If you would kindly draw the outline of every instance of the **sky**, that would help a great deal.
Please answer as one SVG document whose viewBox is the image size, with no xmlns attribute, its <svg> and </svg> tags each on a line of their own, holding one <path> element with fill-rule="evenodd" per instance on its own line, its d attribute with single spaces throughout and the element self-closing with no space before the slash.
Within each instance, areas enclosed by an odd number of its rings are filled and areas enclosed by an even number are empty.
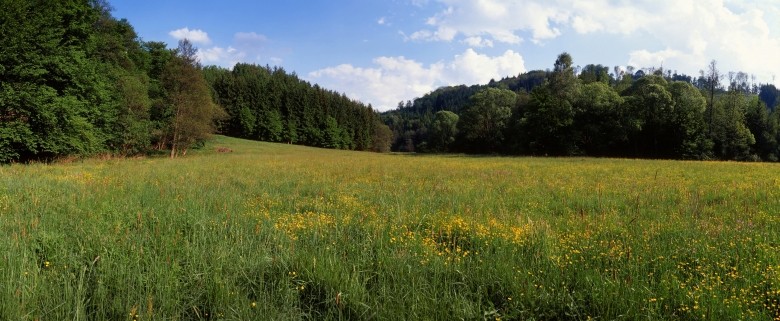
<svg viewBox="0 0 780 321">
<path fill-rule="evenodd" d="M 127 18 L 143 41 L 164 41 L 174 48 L 180 39 L 187 38 L 195 44 L 202 64 L 230 68 L 238 62 L 281 67 L 307 81 L 343 93 L 380 111 L 394 109 L 400 101 L 412 100 L 443 86 L 482 84 L 532 70 L 551 69 L 556 58 L 562 52 L 571 53 L 575 65 L 600 64 L 611 67 L 660 68 L 696 76 L 714 59 L 721 73 L 742 71 L 755 76 L 756 82 L 777 84 L 780 80 L 780 0 L 221 0 L 110 0 L 115 18 Z"/>
</svg>

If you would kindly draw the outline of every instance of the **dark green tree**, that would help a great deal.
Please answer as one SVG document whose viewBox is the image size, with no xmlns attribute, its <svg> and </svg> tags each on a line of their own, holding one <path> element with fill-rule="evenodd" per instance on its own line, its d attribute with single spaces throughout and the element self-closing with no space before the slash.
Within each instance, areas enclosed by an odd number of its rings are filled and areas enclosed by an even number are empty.
<svg viewBox="0 0 780 321">
<path fill-rule="evenodd" d="M 748 101 L 746 97 L 737 91 L 730 91 L 717 99 L 712 111 L 713 115 L 713 124 L 711 129 L 714 146 L 714 151 L 718 157 L 722 159 L 735 160 L 749 160 L 753 158 L 751 151 L 751 145 L 755 144 L 756 140 L 750 130 L 746 125 L 745 117 Z"/>
<path fill-rule="evenodd" d="M 238 137 L 267 141 L 349 149 L 370 150 L 373 145 L 373 132 L 379 116 L 371 107 L 352 100 L 343 95 L 303 81 L 293 73 L 289 74 L 282 69 L 246 64 L 236 64 L 232 71 L 215 67 L 204 67 L 204 73 L 217 103 L 224 107 L 229 117 L 220 123 L 221 133 Z"/>
<path fill-rule="evenodd" d="M 775 111 L 777 106 L 780 101 L 780 91 L 774 85 L 770 84 L 766 84 L 759 87 L 759 97 L 771 111 Z"/>
<path fill-rule="evenodd" d="M 494 152 L 501 151 L 504 147 L 504 133 L 508 124 L 512 108 L 516 102 L 517 96 L 514 92 L 504 89 L 492 88 L 488 88 L 477 92 L 471 99 L 473 104 L 466 109 L 458 122 L 458 127 L 461 133 L 464 145 L 467 150 L 477 152 Z"/>
<path fill-rule="evenodd" d="M 633 131 L 634 124 L 628 117 L 624 104 L 624 100 L 621 96 L 605 83 L 600 81 L 590 83 L 583 86 L 574 105 L 575 112 L 574 123 L 577 148 L 587 155 L 598 156 L 615 156 L 623 152 L 628 141 L 628 134 Z"/>
<path fill-rule="evenodd" d="M 773 117 L 764 103 L 759 97 L 753 97 L 747 104 L 745 117 L 746 125 L 755 139 L 755 143 L 751 147 L 751 154 L 758 155 L 762 160 L 774 161 L 778 161 L 778 126 L 777 117 Z"/>
<path fill-rule="evenodd" d="M 572 125 L 574 121 L 574 113 L 573 104 L 578 96 L 580 85 L 572 66 L 572 58 L 569 54 L 564 52 L 558 56 L 555 62 L 553 71 L 547 83 L 532 90 L 528 104 L 521 107 L 522 113 L 519 123 L 520 135 L 526 139 L 524 144 L 531 153 L 536 154 L 570 155 L 577 153 Z"/>
<path fill-rule="evenodd" d="M 638 129 L 631 138 L 638 156 L 657 158 L 670 158 L 674 156 L 674 147 L 670 140 L 672 140 L 672 116 L 674 112 L 674 102 L 671 94 L 666 88 L 668 84 L 662 76 L 650 75 L 641 78 L 625 91 L 627 103 L 633 116 L 637 121 Z"/>
<path fill-rule="evenodd" d="M 439 152 L 445 152 L 449 151 L 451 146 L 455 141 L 458 132 L 457 125 L 460 116 L 450 111 L 443 110 L 438 112 L 434 116 L 434 120 L 430 128 L 428 140 L 428 146 L 432 151 Z"/>
<path fill-rule="evenodd" d="M 325 142 L 324 143 L 324 147 L 328 148 L 337 149 L 341 149 L 345 147 L 346 142 L 343 141 L 344 135 L 342 134 L 342 130 L 339 126 L 335 118 L 331 116 L 327 116 L 325 123 L 325 129 L 323 130 Z"/>
<path fill-rule="evenodd" d="M 674 147 L 673 156 L 677 158 L 694 159 L 708 159 L 712 157 L 712 143 L 707 134 L 707 125 L 705 120 L 706 106 L 706 100 L 699 90 L 695 88 L 691 83 L 676 81 L 669 84 L 668 90 L 672 96 L 674 107 L 670 125 L 671 129 L 670 136 L 671 140 L 670 144 Z"/>
<path fill-rule="evenodd" d="M 112 103 L 111 87 L 101 72 L 100 61 L 94 58 L 94 26 L 99 18 L 99 12 L 86 1 L 48 2 L 44 1 L 4 0 L 0 13 L 0 162 L 58 157 L 66 155 L 84 155 L 106 150 L 106 142 L 112 134 L 110 130 L 116 119 Z"/>
<path fill-rule="evenodd" d="M 95 57 L 101 61 L 101 73 L 105 76 L 112 95 L 115 122 L 107 138 L 107 144 L 110 150 L 124 154 L 137 154 L 146 151 L 151 143 L 151 127 L 150 116 L 151 100 L 149 96 L 150 86 L 150 80 L 148 73 L 151 63 L 151 54 L 144 49 L 134 29 L 127 20 L 118 20 L 110 15 L 110 7 L 101 1 L 95 1 L 96 9 L 101 13 L 95 28 Z"/>
<path fill-rule="evenodd" d="M 609 73 L 609 67 L 598 65 L 588 64 L 581 70 L 578 77 L 582 82 L 583 84 L 587 84 L 595 82 L 600 82 L 606 84 L 610 84 L 611 80 L 612 80 Z"/>
<path fill-rule="evenodd" d="M 257 125 L 258 129 L 256 139 L 264 141 L 275 142 L 281 142 L 283 138 L 283 133 L 284 129 L 282 117 L 278 110 L 261 110 L 257 118 L 259 120 Z"/>
</svg>

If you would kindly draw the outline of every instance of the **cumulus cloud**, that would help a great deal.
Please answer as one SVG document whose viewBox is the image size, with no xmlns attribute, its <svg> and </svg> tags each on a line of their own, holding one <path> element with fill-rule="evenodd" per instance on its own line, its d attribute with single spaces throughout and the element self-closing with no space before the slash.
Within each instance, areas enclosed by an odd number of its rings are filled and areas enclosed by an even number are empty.
<svg viewBox="0 0 780 321">
<path fill-rule="evenodd" d="M 757 7 L 748 5 L 737 11 L 728 7 L 726 2 L 715 0 L 700 1 L 696 0 L 665 0 L 655 6 L 641 7 L 643 16 L 653 17 L 636 26 L 636 30 L 633 35 L 654 40 L 667 48 L 662 50 L 643 48 L 641 42 L 636 43 L 637 49 L 630 53 L 629 63 L 637 66 L 658 66 L 658 61 L 662 60 L 664 65 L 693 74 L 704 68 L 711 59 L 717 59 L 722 70 L 743 71 L 754 74 L 761 80 L 768 81 L 772 78 L 770 72 L 780 70 L 780 61 L 772 57 L 773 53 L 780 52 L 780 31 L 777 27 L 773 30 L 768 26 L 766 13 Z M 645 65 L 654 61 L 654 65 Z"/>
<path fill-rule="evenodd" d="M 186 27 L 180 29 L 174 30 L 169 32 L 169 35 L 178 40 L 188 39 L 190 41 L 195 44 L 202 44 L 207 45 L 211 43 L 207 33 L 205 31 L 198 29 L 190 29 Z"/>
<path fill-rule="evenodd" d="M 444 71 L 442 81 L 448 85 L 465 84 L 483 84 L 488 82 L 492 79 L 497 79 L 508 76 L 514 76 L 525 71 L 524 60 L 521 55 L 511 50 L 507 50 L 504 54 L 500 56 L 492 57 L 478 53 L 472 49 L 467 49 L 464 53 L 455 56 Z"/>
<path fill-rule="evenodd" d="M 493 47 L 494 44 L 492 40 L 486 39 L 481 38 L 483 37 L 476 36 L 472 36 L 474 37 L 469 37 L 464 39 L 463 42 L 471 47 L 476 47 L 480 48 L 485 47 Z"/>
<path fill-rule="evenodd" d="M 648 22 L 654 20 L 653 12 L 648 12 L 648 8 L 654 11 L 658 6 L 657 1 L 643 0 L 628 2 L 624 1 L 596 0 L 585 1 L 571 0 L 435 0 L 446 8 L 426 19 L 426 24 L 437 29 L 445 28 L 455 35 L 460 35 L 468 39 L 478 36 L 509 44 L 518 44 L 526 37 L 536 44 L 560 37 L 566 28 L 570 28 L 581 34 L 604 32 L 630 34 Z M 451 41 L 455 36 L 447 38 L 439 37 L 428 37 L 423 40 Z M 674 2 L 666 5 L 666 7 L 677 8 L 678 4 Z M 679 0 L 683 2 L 695 2 L 700 0 Z"/>
<path fill-rule="evenodd" d="M 231 67 L 237 63 L 241 62 L 256 63 L 268 63 L 269 61 L 275 64 L 281 64 L 281 59 L 276 57 L 265 57 L 263 54 L 265 45 L 268 40 L 266 36 L 255 32 L 239 32 L 234 35 L 231 44 L 226 47 L 222 46 L 212 46 L 199 48 L 197 55 L 202 63 L 208 65 L 217 65 L 225 67 Z"/>
<path fill-rule="evenodd" d="M 454 56 L 450 61 L 441 61 L 427 65 L 405 57 L 380 57 L 373 60 L 373 66 L 365 68 L 344 64 L 315 71 L 308 74 L 310 80 L 332 89 L 344 92 L 352 98 L 371 104 L 378 110 L 387 110 L 396 107 L 399 101 L 421 96 L 441 86 L 450 85 L 487 83 L 490 79 L 516 75 L 525 71 L 524 61 L 521 55 L 509 49 L 503 55 L 492 57 L 478 53 L 472 49 L 468 49 L 461 54 Z"/>
<path fill-rule="evenodd" d="M 557 37 L 561 32 L 557 26 L 567 18 L 562 8 L 558 8 L 544 0 L 524 1 L 490 0 L 436 0 L 446 8 L 425 20 L 432 29 L 417 31 L 428 37 L 409 37 L 413 40 L 451 41 L 459 35 L 472 40 L 476 37 L 487 37 L 496 41 L 511 44 L 519 44 L 524 39 L 516 33 L 520 31 L 527 31 L 531 33 L 531 40 L 536 42 Z"/>
<path fill-rule="evenodd" d="M 425 28 L 414 31 L 404 39 L 411 41 L 458 41 L 473 47 L 488 47 L 492 44 L 510 45 L 522 43 L 525 39 L 537 44 L 553 41 L 565 33 L 572 33 L 582 36 L 593 34 L 621 35 L 615 40 L 624 42 L 635 48 L 626 57 L 628 63 L 643 67 L 650 67 L 638 64 L 651 63 L 657 67 L 663 59 L 664 65 L 694 74 L 712 59 L 717 59 L 723 70 L 740 70 L 755 74 L 764 79 L 771 78 L 770 71 L 780 71 L 780 60 L 774 58 L 772 54 L 780 51 L 780 9 L 775 0 L 648 0 L 625 1 L 601 0 L 430 0 L 443 8 L 427 18 Z"/>
<path fill-rule="evenodd" d="M 190 29 L 186 27 L 168 32 L 171 36 L 178 40 L 187 39 L 199 46 L 197 56 L 201 63 L 208 65 L 217 65 L 225 67 L 231 67 L 237 63 L 241 62 L 258 63 L 266 63 L 270 61 L 277 64 L 281 64 L 281 59 L 272 57 L 265 57 L 261 55 L 265 44 L 268 40 L 266 36 L 255 32 L 239 32 L 235 33 L 232 40 L 229 45 L 225 46 L 211 45 L 212 41 L 209 37 L 207 32 L 199 29 Z"/>
<path fill-rule="evenodd" d="M 629 60 L 628 64 L 632 66 L 649 67 L 661 67 L 666 63 L 667 67 L 669 61 L 691 60 L 693 55 L 687 55 L 677 50 L 667 49 L 653 52 L 643 49 L 641 50 L 636 50 L 629 53 Z"/>
<path fill-rule="evenodd" d="M 231 66 L 246 60 L 247 56 L 246 52 L 240 51 L 230 45 L 226 48 L 215 46 L 210 48 L 199 49 L 197 55 L 201 62 L 207 65 L 214 65 Z"/>
</svg>

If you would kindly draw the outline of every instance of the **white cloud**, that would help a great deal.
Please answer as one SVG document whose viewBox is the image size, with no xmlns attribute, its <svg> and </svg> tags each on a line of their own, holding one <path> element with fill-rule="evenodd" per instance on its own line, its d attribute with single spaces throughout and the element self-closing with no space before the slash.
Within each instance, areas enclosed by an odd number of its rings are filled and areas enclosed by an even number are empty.
<svg viewBox="0 0 780 321">
<path fill-rule="evenodd" d="M 621 35 L 611 39 L 622 42 L 621 47 L 633 48 L 626 56 L 628 64 L 636 64 L 651 63 L 658 66 L 661 59 L 666 66 L 694 75 L 711 60 L 716 59 L 723 70 L 740 70 L 756 74 L 760 80 L 768 81 L 773 73 L 780 73 L 780 60 L 775 57 L 780 48 L 780 11 L 777 0 L 634 0 L 630 1 L 598 0 L 431 0 L 443 8 L 427 18 L 425 29 L 415 31 L 405 40 L 422 41 L 462 42 L 472 47 L 483 47 L 518 44 L 527 39 L 536 44 L 553 41 L 565 33 L 574 33 L 581 37 L 596 34 Z M 609 50 L 611 43 L 594 43 L 590 50 Z"/>
<path fill-rule="evenodd" d="M 678 51 L 669 49 L 659 51 L 651 52 L 647 50 L 636 50 L 629 53 L 629 60 L 628 64 L 632 66 L 661 68 L 666 63 L 667 67 L 669 61 L 691 59 L 690 55 L 686 55 Z"/>
<path fill-rule="evenodd" d="M 220 46 L 212 46 L 203 48 L 199 48 L 197 55 L 201 62 L 206 65 L 217 65 L 225 67 L 231 67 L 237 63 L 241 62 L 262 64 L 270 62 L 277 65 L 283 61 L 277 57 L 266 57 L 263 55 L 264 47 L 268 40 L 266 36 L 255 32 L 239 32 L 234 35 L 231 45 L 226 47 Z"/>
<path fill-rule="evenodd" d="M 246 61 L 247 56 L 248 56 L 246 52 L 237 50 L 237 49 L 230 46 L 226 48 L 214 46 L 209 48 L 199 49 L 197 55 L 200 60 L 203 64 L 210 65 L 232 66 L 239 62 Z"/>
<path fill-rule="evenodd" d="M 476 47 L 480 48 L 485 47 L 493 47 L 494 44 L 492 40 L 486 39 L 481 38 L 483 37 L 477 36 L 472 36 L 474 37 L 469 37 L 464 39 L 463 42 L 470 46 L 471 47 Z"/>
<path fill-rule="evenodd" d="M 195 29 L 191 30 L 186 27 L 180 29 L 174 30 L 169 32 L 169 35 L 178 40 L 188 39 L 195 44 L 202 44 L 207 45 L 211 43 L 207 33 L 199 29 Z"/>
<path fill-rule="evenodd" d="M 478 53 L 472 49 L 468 49 L 462 54 L 456 55 L 452 62 L 448 63 L 441 80 L 448 85 L 471 84 L 483 84 L 487 83 L 492 79 L 497 79 L 508 76 L 514 76 L 525 71 L 524 60 L 521 55 L 511 50 L 507 50 L 504 54 L 500 56 L 492 57 Z"/>
<path fill-rule="evenodd" d="M 603 30 L 605 28 L 604 25 L 592 18 L 588 17 L 577 16 L 572 19 L 572 27 L 579 33 L 583 34 L 590 33 Z"/>
<path fill-rule="evenodd" d="M 567 17 L 562 8 L 558 8 L 544 0 L 527 0 L 519 1 L 497 0 L 436 0 L 447 8 L 426 20 L 427 24 L 437 28 L 439 35 L 422 39 L 412 37 L 412 40 L 422 40 L 451 41 L 459 35 L 469 38 L 480 37 L 488 37 L 496 41 L 511 44 L 519 44 L 524 39 L 516 33 L 523 31 L 530 31 L 532 41 L 536 42 L 557 37 L 561 32 L 556 25 L 566 21 Z"/>
<path fill-rule="evenodd" d="M 717 60 L 721 71 L 744 71 L 756 75 L 759 81 L 771 81 L 771 73 L 780 71 L 780 60 L 773 57 L 773 53 L 780 52 L 780 28 L 776 25 L 774 31 L 769 27 L 765 13 L 758 7 L 746 4 L 740 11 L 733 11 L 723 0 L 663 0 L 655 5 L 642 7 L 641 15 L 654 17 L 637 25 L 633 36 L 652 39 L 666 47 L 663 51 L 646 49 L 641 42 L 637 42 L 637 49 L 629 54 L 629 63 L 636 66 L 647 67 L 653 66 L 644 64 L 662 60 L 665 67 L 679 70 L 694 75 L 712 59 Z"/>
<path fill-rule="evenodd" d="M 511 50 L 506 51 L 503 55 L 492 57 L 478 53 L 472 49 L 468 49 L 463 53 L 446 62 L 442 61 L 427 65 L 404 57 L 380 57 L 373 60 L 374 66 L 366 68 L 356 67 L 348 63 L 315 71 L 308 74 L 309 79 L 331 89 L 344 92 L 352 98 L 371 104 L 379 110 L 386 110 L 396 107 L 398 102 L 421 96 L 439 87 L 446 85 L 473 84 L 483 84 L 493 79 L 516 75 L 525 71 L 524 61 L 521 55 Z"/>
<path fill-rule="evenodd" d="M 415 32 L 408 36 L 406 36 L 403 32 L 401 33 L 404 37 L 405 41 L 414 40 L 433 40 L 433 34 L 431 31 L 427 30 L 421 30 Z"/>
<path fill-rule="evenodd" d="M 398 101 L 421 95 L 432 90 L 437 82 L 443 66 L 440 62 L 427 67 L 422 64 L 402 57 L 381 57 L 374 59 L 375 66 L 371 68 L 365 68 L 355 67 L 349 64 L 344 64 L 319 70 L 309 73 L 308 78 L 315 82 L 320 83 L 324 87 L 347 93 L 349 97 L 373 104 L 375 108 L 386 110 L 396 106 Z"/>
<path fill-rule="evenodd" d="M 453 40 L 457 34 L 457 30 L 453 28 L 444 26 L 438 28 L 438 29 L 434 34 L 435 39 L 439 40 L 448 41 L 448 42 Z"/>
<path fill-rule="evenodd" d="M 377 24 L 381 25 L 385 25 L 387 22 L 385 17 L 382 17 L 377 20 Z"/>
</svg>

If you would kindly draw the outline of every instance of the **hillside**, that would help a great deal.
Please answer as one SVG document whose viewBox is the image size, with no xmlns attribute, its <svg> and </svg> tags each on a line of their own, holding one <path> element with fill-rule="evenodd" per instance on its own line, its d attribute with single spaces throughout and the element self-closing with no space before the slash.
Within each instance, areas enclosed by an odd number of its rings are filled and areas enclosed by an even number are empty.
<svg viewBox="0 0 780 321">
<path fill-rule="evenodd" d="M 371 106 L 348 98 L 343 94 L 308 83 L 279 67 L 238 64 L 232 70 L 202 65 L 195 45 L 185 38 L 173 50 L 165 42 L 141 40 L 130 21 L 112 16 L 109 1 L 79 1 L 55 2 L 11 0 L 2 2 L 4 10 L 0 13 L 0 145 L 0 164 L 15 162 L 46 161 L 66 157 L 87 157 L 96 155 L 135 156 L 165 151 L 172 157 L 183 155 L 216 133 L 251 139 L 342 149 L 386 151 L 389 147 L 391 134 Z"/>
</svg>

